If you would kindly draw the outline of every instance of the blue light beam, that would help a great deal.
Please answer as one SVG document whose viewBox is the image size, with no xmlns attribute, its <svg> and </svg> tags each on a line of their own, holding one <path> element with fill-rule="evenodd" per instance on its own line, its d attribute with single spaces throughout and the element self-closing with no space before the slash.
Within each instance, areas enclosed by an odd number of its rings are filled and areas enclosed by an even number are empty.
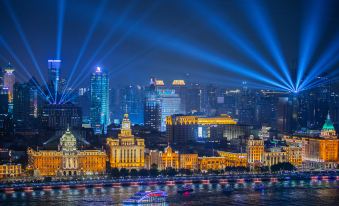
<svg viewBox="0 0 339 206">
<path fill-rule="evenodd" d="M 313 55 L 316 45 L 319 41 L 320 31 L 324 30 L 323 29 L 324 23 L 321 22 L 322 17 L 325 15 L 326 11 L 325 7 L 326 1 L 314 0 L 305 5 L 309 5 L 308 9 L 307 14 L 304 18 L 301 36 L 300 38 L 299 61 L 297 73 L 296 86 L 297 90 L 298 89 L 302 78 L 307 68 L 311 58 Z"/>
<path fill-rule="evenodd" d="M 257 2 L 251 1 L 245 1 L 247 2 L 242 5 L 245 5 L 246 12 L 245 13 L 247 14 L 249 18 L 248 18 L 252 23 L 252 25 L 257 33 L 258 33 L 263 42 L 269 50 L 270 54 L 273 55 L 274 60 L 275 60 L 291 87 L 295 90 L 290 74 L 279 45 L 274 32 L 272 28 L 272 24 L 269 23 L 267 15 L 266 15 L 264 10 L 260 8 L 261 7 L 257 4 L 260 2 L 256 1 Z"/>
<path fill-rule="evenodd" d="M 12 20 L 13 21 L 16 28 L 22 41 L 24 44 L 25 48 L 27 51 L 35 67 L 34 68 L 36 69 L 48 92 L 52 99 L 53 97 L 49 89 L 47 84 L 41 71 L 42 71 L 40 67 L 37 62 L 32 50 L 29 44 L 25 34 L 23 31 L 19 22 L 15 15 L 15 13 L 10 4 L 8 1 L 4 1 L 5 5 Z"/>
<path fill-rule="evenodd" d="M 64 22 L 65 6 L 65 0 L 60 0 L 56 3 L 58 3 L 58 12 L 57 29 L 57 42 L 56 49 L 57 47 L 56 55 L 57 59 L 60 59 L 61 57 L 62 44 L 63 26 Z"/>
</svg>

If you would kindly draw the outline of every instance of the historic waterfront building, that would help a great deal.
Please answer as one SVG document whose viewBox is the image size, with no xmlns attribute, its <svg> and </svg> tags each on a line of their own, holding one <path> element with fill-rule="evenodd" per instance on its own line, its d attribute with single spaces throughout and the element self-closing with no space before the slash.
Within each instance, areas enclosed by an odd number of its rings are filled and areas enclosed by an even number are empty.
<svg viewBox="0 0 339 206">
<path fill-rule="evenodd" d="M 133 169 L 131 168 L 139 169 L 144 168 L 145 164 L 144 152 L 145 148 L 144 139 L 135 137 L 132 133 L 130 121 L 126 113 L 122 122 L 122 126 L 121 131 L 117 138 L 107 138 L 106 143 L 108 148 L 110 167 L 113 168 L 122 168 Z"/>
<path fill-rule="evenodd" d="M 339 140 L 337 137 L 335 129 L 329 115 L 326 120 L 321 131 L 320 137 L 306 137 L 302 138 L 303 142 L 302 154 L 303 156 L 304 166 L 307 168 L 320 168 L 324 169 L 329 168 L 336 168 L 338 164 L 339 158 L 338 149 L 339 151 Z"/>
<path fill-rule="evenodd" d="M 248 164 L 251 166 L 260 166 L 263 164 L 264 160 L 264 141 L 261 139 L 254 139 L 253 135 L 252 137 L 251 135 L 250 138 L 247 143 L 247 154 Z"/>
<path fill-rule="evenodd" d="M 219 156 L 224 157 L 225 159 L 225 163 L 224 161 L 225 167 L 247 167 L 247 153 L 235 153 L 222 151 L 218 151 Z"/>
<path fill-rule="evenodd" d="M 0 165 L 0 179 L 4 178 L 17 177 L 23 174 L 23 172 L 21 164 L 4 164 Z"/>
<path fill-rule="evenodd" d="M 76 139 L 68 128 L 64 135 L 60 138 L 60 142 L 58 150 L 38 150 L 36 151 L 28 147 L 28 170 L 32 170 L 35 176 L 68 176 L 85 175 L 102 174 L 106 172 L 106 159 L 107 157 L 105 151 L 97 150 L 77 150 L 77 143 Z"/>
<path fill-rule="evenodd" d="M 180 166 L 180 169 L 197 170 L 198 170 L 198 154 L 180 154 L 179 162 Z"/>
<path fill-rule="evenodd" d="M 165 169 L 169 168 L 178 169 L 180 168 L 179 159 L 179 153 L 178 151 L 174 151 L 169 145 L 164 149 L 164 152 L 160 152 L 160 161 L 161 159 L 160 169 Z"/>
<path fill-rule="evenodd" d="M 205 172 L 207 172 L 209 170 L 220 170 L 225 169 L 225 158 L 223 157 L 207 157 L 203 156 L 205 157 L 199 157 L 199 167 L 200 171 Z"/>
</svg>

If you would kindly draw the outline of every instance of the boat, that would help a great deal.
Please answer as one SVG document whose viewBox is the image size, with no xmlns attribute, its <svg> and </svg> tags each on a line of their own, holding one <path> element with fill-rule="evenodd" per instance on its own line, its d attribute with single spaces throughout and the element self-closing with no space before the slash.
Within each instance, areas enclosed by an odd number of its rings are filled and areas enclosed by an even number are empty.
<svg viewBox="0 0 339 206">
<path fill-rule="evenodd" d="M 186 185 L 182 186 L 182 187 L 178 189 L 178 193 L 192 192 L 193 190 L 192 186 L 190 185 Z"/>
<path fill-rule="evenodd" d="M 227 195 L 232 194 L 234 192 L 234 188 L 230 187 L 227 187 L 223 189 L 223 193 Z"/>
<path fill-rule="evenodd" d="M 133 205 L 146 204 L 161 203 L 165 203 L 167 199 L 168 196 L 166 192 L 159 190 L 155 191 L 141 191 L 136 193 L 131 197 L 128 199 L 123 201 L 123 204 L 126 205 Z"/>
</svg>

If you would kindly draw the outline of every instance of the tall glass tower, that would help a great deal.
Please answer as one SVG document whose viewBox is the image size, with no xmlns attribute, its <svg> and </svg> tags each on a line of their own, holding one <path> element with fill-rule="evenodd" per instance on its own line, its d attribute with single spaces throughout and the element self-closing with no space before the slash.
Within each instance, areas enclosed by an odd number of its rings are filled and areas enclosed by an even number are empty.
<svg viewBox="0 0 339 206">
<path fill-rule="evenodd" d="M 48 72 L 50 84 L 52 96 L 53 94 L 54 96 L 54 97 L 50 99 L 53 99 L 55 104 L 57 101 L 58 90 L 60 75 L 60 70 L 61 60 L 48 60 Z"/>
<path fill-rule="evenodd" d="M 97 67 L 95 72 L 91 74 L 90 87 L 91 95 L 90 118 L 92 128 L 94 128 L 94 133 L 99 134 L 103 132 L 101 131 L 107 132 L 107 126 L 109 123 L 109 80 L 107 74 L 102 71 L 100 67 Z"/>
</svg>

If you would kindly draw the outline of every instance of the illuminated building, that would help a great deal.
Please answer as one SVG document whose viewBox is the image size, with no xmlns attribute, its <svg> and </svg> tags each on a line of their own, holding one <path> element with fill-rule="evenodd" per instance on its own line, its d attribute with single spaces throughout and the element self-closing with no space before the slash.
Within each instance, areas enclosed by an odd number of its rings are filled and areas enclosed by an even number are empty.
<svg viewBox="0 0 339 206">
<path fill-rule="evenodd" d="M 247 153 L 235 153 L 222 151 L 218 151 L 219 156 L 224 157 L 224 163 L 225 167 L 247 167 Z"/>
<path fill-rule="evenodd" d="M 147 150 L 147 152 L 145 152 L 145 168 L 147 169 L 151 169 L 152 165 L 156 165 L 159 169 L 161 165 L 161 159 L 160 152 L 157 150 Z"/>
<path fill-rule="evenodd" d="M 144 107 L 144 125 L 149 128 L 155 130 L 160 131 L 161 127 L 161 101 L 159 95 L 156 90 L 156 87 L 155 80 L 151 79 L 151 83 L 147 91 L 146 92 Z"/>
<path fill-rule="evenodd" d="M 302 165 L 302 160 L 303 162 L 302 155 L 302 147 L 292 146 L 286 146 L 288 147 L 284 147 L 284 151 L 286 151 L 287 161 L 288 162 L 292 164 L 296 167 L 301 167 Z"/>
<path fill-rule="evenodd" d="M 179 162 L 180 166 L 180 169 L 197 170 L 198 170 L 198 154 L 180 154 L 180 158 Z"/>
<path fill-rule="evenodd" d="M 288 160 L 286 152 L 281 150 L 281 148 L 271 148 L 271 150 L 267 152 L 264 153 L 263 158 L 263 165 L 266 166 L 271 167 L 273 165 L 280 163 L 287 162 Z"/>
<path fill-rule="evenodd" d="M 119 98 L 120 102 L 120 111 L 119 109 L 120 118 L 124 113 L 128 113 L 132 124 L 139 124 L 139 125 L 144 123 L 144 115 L 143 117 L 144 110 L 144 89 L 140 86 L 139 85 L 135 86 L 130 85 L 121 89 L 120 92 Z"/>
<path fill-rule="evenodd" d="M 59 150 L 40 150 L 36 151 L 28 147 L 28 170 L 32 170 L 35 176 L 67 176 L 86 175 L 101 174 L 105 173 L 106 169 L 106 160 L 107 156 L 105 151 L 97 150 L 77 150 L 77 143 L 76 139 L 68 128 L 65 133 L 60 139 Z"/>
<path fill-rule="evenodd" d="M 198 158 L 199 164 L 199 169 L 203 172 L 207 172 L 209 170 L 220 170 L 225 168 L 225 158 L 223 157 L 207 157 L 203 156 L 205 157 L 200 157 Z"/>
<path fill-rule="evenodd" d="M 60 76 L 60 70 L 61 60 L 48 60 L 48 74 L 51 88 L 52 96 L 53 94 L 52 100 L 53 98 L 56 103 L 57 99 L 56 101 L 58 91 Z"/>
<path fill-rule="evenodd" d="M 0 67 L 0 93 L 1 91 L 2 90 L 4 85 L 2 84 L 4 84 L 3 80 L 4 74 L 2 67 Z"/>
<path fill-rule="evenodd" d="M 164 152 L 160 152 L 161 163 L 160 168 L 161 169 L 171 168 L 175 169 L 179 169 L 180 167 L 179 156 L 179 152 L 177 151 L 173 151 L 173 149 L 168 145 L 164 150 Z"/>
<path fill-rule="evenodd" d="M 250 138 L 247 143 L 247 150 L 248 164 L 251 166 L 260 166 L 263 164 L 264 160 L 264 141 L 261 139 L 254 139 L 253 135 L 252 137 L 251 135 Z"/>
<path fill-rule="evenodd" d="M 0 166 L 0 179 L 4 178 L 17 177 L 22 175 L 23 173 L 22 166 L 19 164 L 3 164 L 1 165 Z"/>
<path fill-rule="evenodd" d="M 131 124 L 127 114 L 125 114 L 122 123 L 121 131 L 117 138 L 107 138 L 106 143 L 108 148 L 109 154 L 109 160 L 111 168 L 126 168 L 130 169 L 133 168 L 140 169 L 144 167 L 145 165 L 144 151 L 145 149 L 144 139 L 135 137 L 132 133 L 131 128 Z"/>
<path fill-rule="evenodd" d="M 5 73 L 3 79 L 3 88 L 6 88 L 8 92 L 9 110 L 12 111 L 13 92 L 13 88 L 15 83 L 15 78 L 14 71 L 15 71 L 12 65 L 9 63 L 4 69 Z"/>
<path fill-rule="evenodd" d="M 90 84 L 91 98 L 90 115 L 91 125 L 94 130 L 95 134 L 100 134 L 104 131 L 106 134 L 107 128 L 108 123 L 109 125 L 109 79 L 106 73 L 103 72 L 100 67 L 97 67 L 95 72 L 93 73 L 92 74 Z"/>
<path fill-rule="evenodd" d="M 161 124 L 160 131 L 164 132 L 165 130 L 166 132 L 166 117 L 169 116 L 176 114 L 181 114 L 185 113 L 183 108 L 183 104 L 181 99 L 178 94 L 175 94 L 175 90 L 165 89 L 163 90 L 158 90 L 158 92 L 161 103 L 160 108 L 161 106 Z"/>
<path fill-rule="evenodd" d="M 189 142 L 196 141 L 215 141 L 219 140 L 223 138 L 224 132 L 229 126 L 236 125 L 236 121 L 233 120 L 230 116 L 226 115 L 215 117 L 203 117 L 195 116 L 177 115 L 173 115 L 166 118 L 166 129 L 167 137 L 169 142 L 174 144 L 179 147 L 183 147 L 188 146 Z"/>
<path fill-rule="evenodd" d="M 303 154 L 303 159 L 305 167 L 316 168 L 336 168 L 339 160 L 338 158 L 339 156 L 338 152 L 339 148 L 339 139 L 337 138 L 335 129 L 329 115 L 328 115 L 326 120 L 321 131 L 321 134 L 319 138 L 315 137 L 307 137 L 303 138 L 303 146 L 302 150 Z"/>
<path fill-rule="evenodd" d="M 68 126 L 72 128 L 81 128 L 82 124 L 82 113 L 81 108 L 71 103 L 68 103 L 64 104 L 47 104 L 43 106 L 42 111 L 42 122 L 44 127 L 47 128 L 55 130 L 65 130 Z"/>
</svg>

